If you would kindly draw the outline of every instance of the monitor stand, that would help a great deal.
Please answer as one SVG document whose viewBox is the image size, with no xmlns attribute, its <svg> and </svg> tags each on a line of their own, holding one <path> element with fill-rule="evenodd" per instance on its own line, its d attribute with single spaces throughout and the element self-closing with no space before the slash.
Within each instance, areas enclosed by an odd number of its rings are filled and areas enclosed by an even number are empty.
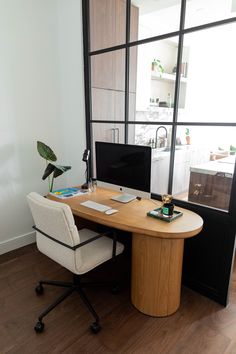
<svg viewBox="0 0 236 354">
<path fill-rule="evenodd" d="M 127 203 L 131 201 L 136 199 L 137 197 L 133 195 L 124 193 L 122 194 L 121 194 L 117 196 L 110 198 L 113 200 L 123 203 Z"/>
</svg>

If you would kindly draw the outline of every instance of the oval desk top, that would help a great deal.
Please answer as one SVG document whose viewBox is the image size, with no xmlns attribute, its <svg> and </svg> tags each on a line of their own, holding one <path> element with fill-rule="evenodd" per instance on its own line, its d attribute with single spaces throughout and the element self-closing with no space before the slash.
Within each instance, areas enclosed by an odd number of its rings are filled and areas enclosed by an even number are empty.
<svg viewBox="0 0 236 354">
<path fill-rule="evenodd" d="M 101 224 L 122 230 L 151 236 L 161 238 L 169 238 L 173 239 L 188 238 L 197 235 L 201 230 L 203 226 L 203 221 L 201 217 L 195 213 L 183 208 L 176 207 L 176 210 L 181 211 L 183 215 L 170 223 L 147 216 L 146 213 L 161 206 L 161 202 L 150 199 L 135 200 L 125 204 L 110 199 L 120 193 L 113 190 L 102 188 L 97 188 L 96 192 L 90 192 L 81 196 L 64 199 L 57 198 L 49 194 L 47 197 L 54 200 L 68 204 L 71 207 L 73 214 L 85 219 Z M 89 200 L 106 205 L 118 210 L 117 213 L 110 215 L 104 213 L 81 205 L 85 200 Z"/>
</svg>

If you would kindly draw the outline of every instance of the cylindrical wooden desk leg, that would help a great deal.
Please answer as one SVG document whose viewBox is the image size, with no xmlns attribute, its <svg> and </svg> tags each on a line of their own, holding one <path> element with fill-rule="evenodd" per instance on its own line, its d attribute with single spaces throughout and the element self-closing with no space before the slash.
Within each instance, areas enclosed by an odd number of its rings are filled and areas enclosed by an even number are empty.
<svg viewBox="0 0 236 354">
<path fill-rule="evenodd" d="M 134 233 L 132 243 L 132 273 L 131 298 L 133 305 L 140 311 L 148 315 L 159 317 L 171 315 L 179 308 L 180 302 L 181 285 L 182 265 L 183 257 L 184 239 L 162 239 Z"/>
</svg>

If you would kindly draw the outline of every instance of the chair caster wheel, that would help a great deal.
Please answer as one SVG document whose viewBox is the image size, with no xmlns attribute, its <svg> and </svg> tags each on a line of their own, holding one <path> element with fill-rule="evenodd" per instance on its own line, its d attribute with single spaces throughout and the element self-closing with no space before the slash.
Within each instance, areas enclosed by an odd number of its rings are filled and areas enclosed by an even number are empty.
<svg viewBox="0 0 236 354">
<path fill-rule="evenodd" d="M 43 294 L 44 290 L 43 286 L 40 284 L 38 284 L 35 289 L 36 294 L 39 295 Z"/>
<path fill-rule="evenodd" d="M 99 323 L 97 322 L 95 322 L 91 324 L 90 329 L 92 332 L 92 333 L 97 334 L 101 329 L 101 327 Z"/>
<path fill-rule="evenodd" d="M 44 329 L 44 323 L 40 321 L 38 321 L 35 326 L 34 329 L 36 333 L 42 333 Z"/>
<path fill-rule="evenodd" d="M 119 293 L 120 289 L 120 288 L 119 284 L 114 284 L 114 285 L 111 290 L 111 293 L 115 295 L 115 294 Z"/>
</svg>

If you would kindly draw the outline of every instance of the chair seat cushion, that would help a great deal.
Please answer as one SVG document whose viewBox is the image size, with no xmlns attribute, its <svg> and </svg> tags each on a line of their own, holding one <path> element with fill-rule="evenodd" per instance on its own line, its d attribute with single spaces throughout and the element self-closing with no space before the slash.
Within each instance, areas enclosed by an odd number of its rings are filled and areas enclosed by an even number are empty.
<svg viewBox="0 0 236 354">
<path fill-rule="evenodd" d="M 85 273 L 89 271 L 108 260 L 112 258 L 113 245 L 113 241 L 110 237 L 102 236 L 96 240 L 89 243 L 79 248 L 75 252 L 75 258 L 77 274 L 81 274 Z M 89 229 L 83 229 L 79 231 L 80 241 L 83 242 L 99 234 Z M 125 247 L 119 242 L 117 242 L 116 247 L 116 256 L 122 253 Z"/>
</svg>

